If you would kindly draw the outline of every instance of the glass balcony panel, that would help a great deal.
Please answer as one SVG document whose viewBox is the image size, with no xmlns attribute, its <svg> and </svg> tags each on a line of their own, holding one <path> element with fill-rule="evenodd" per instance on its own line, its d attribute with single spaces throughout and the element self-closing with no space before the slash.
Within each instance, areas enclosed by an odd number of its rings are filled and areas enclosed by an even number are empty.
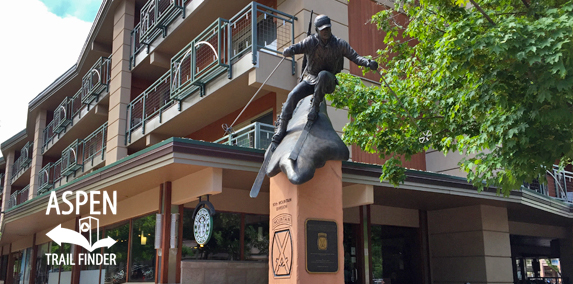
<svg viewBox="0 0 573 284">
<path fill-rule="evenodd" d="M 258 122 L 255 122 L 241 129 L 230 135 L 225 136 L 218 140 L 213 142 L 222 144 L 260 149 L 266 149 L 270 145 L 274 131 L 274 126 Z"/>
</svg>

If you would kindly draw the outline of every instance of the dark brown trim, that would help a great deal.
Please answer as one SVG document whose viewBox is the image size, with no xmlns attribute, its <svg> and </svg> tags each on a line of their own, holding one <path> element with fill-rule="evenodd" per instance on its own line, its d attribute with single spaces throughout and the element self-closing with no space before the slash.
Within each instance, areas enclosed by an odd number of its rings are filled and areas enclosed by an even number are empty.
<svg viewBox="0 0 573 284">
<path fill-rule="evenodd" d="M 99 278 L 98 283 L 101 283 L 102 276 L 103 262 L 99 267 Z M 102 234 L 101 239 L 104 239 L 106 236 L 106 232 L 104 228 L 102 228 Z M 103 246 L 100 250 L 100 253 L 103 254 L 104 252 L 104 250 Z"/>
<path fill-rule="evenodd" d="M 180 283 L 181 275 L 181 268 L 182 254 L 183 232 L 183 225 L 184 205 L 182 204 L 178 206 L 179 213 L 178 232 L 178 245 L 176 261 L 176 283 Z"/>
<path fill-rule="evenodd" d="M 161 258 L 158 253 L 158 250 L 156 250 L 156 256 L 155 275 L 155 283 L 159 283 L 159 278 L 158 276 L 161 272 L 161 264 L 160 262 Z M 159 203 L 157 214 L 161 214 L 162 210 L 163 192 L 164 184 L 161 184 L 160 187 L 158 199 L 158 203 Z"/>
<path fill-rule="evenodd" d="M 367 226 L 367 234 L 366 238 L 368 243 L 368 248 L 367 246 L 368 251 L 368 255 L 367 255 L 369 267 L 369 276 L 370 282 L 373 282 L 373 274 L 372 253 L 372 248 L 371 227 L 371 206 L 367 204 L 366 208 Z"/>
<path fill-rule="evenodd" d="M 245 260 L 244 248 L 245 244 L 245 237 L 244 233 L 245 229 L 245 213 L 241 213 L 240 216 L 241 220 L 240 218 L 240 260 Z"/>
<path fill-rule="evenodd" d="M 32 253 L 30 265 L 31 265 L 31 268 L 29 280 L 29 284 L 35 284 L 36 272 L 37 253 L 38 247 L 36 243 L 36 233 L 34 233 L 33 238 Z"/>
<path fill-rule="evenodd" d="M 131 251 L 133 244 L 132 245 L 133 225 L 133 218 L 130 218 L 129 223 L 129 229 L 128 244 L 126 270 L 126 274 L 125 272 L 126 278 L 126 282 L 129 282 L 130 271 L 131 255 Z"/>
<path fill-rule="evenodd" d="M 2 270 L 4 263 L 3 263 L 4 261 L 3 256 L 4 256 L 3 252 L 4 250 L 4 246 L 1 246 L 0 251 L 0 271 Z M 6 276 L 4 275 L 0 275 L 0 280 L 5 280 L 6 278 Z"/>
<path fill-rule="evenodd" d="M 169 283 L 169 263 L 170 241 L 170 229 L 171 197 L 171 182 L 167 182 L 163 184 L 164 189 L 163 200 L 163 204 L 162 235 L 162 244 L 161 248 L 162 252 L 161 261 L 161 278 L 160 283 Z"/>
<path fill-rule="evenodd" d="M 359 206 L 359 225 L 357 242 L 357 246 L 358 250 L 356 254 L 357 256 L 357 264 L 360 269 L 359 274 L 357 278 L 359 279 L 359 283 L 366 283 L 365 272 L 366 274 L 365 263 L 365 257 L 364 253 L 365 251 L 364 247 L 365 247 L 364 221 L 364 216 L 363 212 L 364 210 L 363 206 Z"/>
<path fill-rule="evenodd" d="M 10 243 L 8 255 L 8 259 L 6 273 L 6 279 L 5 283 L 13 283 L 13 279 L 14 263 L 14 257 L 12 251 L 11 252 L 12 247 L 12 243 Z"/>
<path fill-rule="evenodd" d="M 419 235 L 420 251 L 421 255 L 420 260 L 420 272 L 422 279 L 422 283 L 427 284 L 432 283 L 430 264 L 431 259 L 430 258 L 429 235 L 428 219 L 428 215 L 427 211 L 423 210 L 419 210 Z"/>
<path fill-rule="evenodd" d="M 79 284 L 80 279 L 81 267 L 80 265 L 74 265 L 72 268 L 71 284 Z M 81 247 L 76 245 L 72 245 L 71 249 L 72 248 L 74 252 L 73 254 L 73 258 L 75 263 L 79 263 L 79 255 L 81 248 Z M 80 216 L 76 216 L 75 225 L 75 230 L 76 232 L 80 232 L 79 227 L 79 222 Z"/>
</svg>

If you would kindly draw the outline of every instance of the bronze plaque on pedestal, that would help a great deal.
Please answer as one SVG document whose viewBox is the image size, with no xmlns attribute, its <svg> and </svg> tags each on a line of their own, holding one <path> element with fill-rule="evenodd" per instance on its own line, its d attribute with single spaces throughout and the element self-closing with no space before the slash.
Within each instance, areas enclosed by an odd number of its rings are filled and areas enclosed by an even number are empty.
<svg viewBox="0 0 573 284">
<path fill-rule="evenodd" d="M 306 249 L 306 270 L 310 273 L 334 273 L 338 271 L 338 241 L 337 224 L 333 221 L 306 219 L 305 227 Z"/>
</svg>

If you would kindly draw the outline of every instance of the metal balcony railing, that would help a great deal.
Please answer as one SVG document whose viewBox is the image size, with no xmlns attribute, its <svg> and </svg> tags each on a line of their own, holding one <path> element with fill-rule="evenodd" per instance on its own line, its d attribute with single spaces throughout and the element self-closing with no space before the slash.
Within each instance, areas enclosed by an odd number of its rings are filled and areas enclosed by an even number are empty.
<svg viewBox="0 0 573 284">
<path fill-rule="evenodd" d="M 23 172 L 28 169 L 30 164 L 32 160 L 33 152 L 33 142 L 28 142 L 20 151 L 20 157 L 16 160 L 12 166 L 11 182 L 12 181 L 13 182 L 15 178 L 16 178 Z"/>
<path fill-rule="evenodd" d="M 29 196 L 29 190 L 30 186 L 28 185 L 22 189 L 14 192 L 10 195 L 10 199 L 8 201 L 8 209 L 12 208 L 23 203 L 27 201 Z"/>
<path fill-rule="evenodd" d="M 127 131 L 128 133 L 127 138 L 129 139 L 131 131 L 143 125 L 143 131 L 145 131 L 144 126 L 145 128 L 144 122 L 158 115 L 160 115 L 163 110 L 171 106 L 174 102 L 170 97 L 170 72 L 168 71 L 141 94 L 132 101 L 127 107 L 128 121 Z"/>
<path fill-rule="evenodd" d="M 89 162 L 93 164 L 95 157 L 101 155 L 102 160 L 104 159 L 107 139 L 107 122 L 106 122 L 90 135 L 83 139 L 82 147 L 83 159 L 82 164 L 86 165 L 85 164 Z"/>
<path fill-rule="evenodd" d="M 71 123 L 72 115 L 71 109 L 70 98 L 66 97 L 59 106 L 58 106 L 54 112 L 52 122 L 54 123 L 52 132 L 56 133 L 60 133 L 65 130 L 66 127 Z"/>
<path fill-rule="evenodd" d="M 294 43 L 294 23 L 296 17 L 260 4 L 256 2 L 252 2 L 230 20 L 232 35 L 232 61 L 249 51 L 253 52 L 253 64 L 256 64 L 258 50 L 282 56 L 282 51 L 287 47 Z M 293 61 L 293 75 L 294 73 L 294 58 Z"/>
<path fill-rule="evenodd" d="M 573 172 L 565 170 L 559 170 L 559 165 L 554 165 L 552 171 L 546 171 L 545 182 L 539 182 L 539 179 L 535 179 L 530 183 L 524 183 L 522 188 L 526 188 L 530 190 L 535 191 L 543 195 L 559 199 L 573 204 Z"/>
<path fill-rule="evenodd" d="M 68 176 L 74 174 L 76 170 L 80 169 L 83 164 L 83 159 L 81 159 L 82 155 L 83 145 L 81 140 L 77 139 L 70 145 L 62 151 L 61 162 L 61 176 Z"/>
<path fill-rule="evenodd" d="M 165 37 L 167 26 L 180 14 L 185 18 L 184 11 L 185 0 L 149 0 L 142 8 L 140 12 L 140 23 L 141 35 L 140 40 L 148 42 L 153 39 L 153 36 L 157 36 L 161 31 Z"/>
<path fill-rule="evenodd" d="M 77 116 L 81 115 L 81 111 L 90 103 L 98 99 L 101 93 L 108 88 L 110 80 L 111 57 L 101 57 L 84 76 L 82 80 L 82 86 L 73 97 L 66 97 L 54 111 L 53 119 L 47 125 L 43 132 L 43 138 L 42 153 L 44 153 L 49 145 L 55 137 L 66 131 L 67 126 L 73 124 L 73 119 Z"/>
<path fill-rule="evenodd" d="M 41 169 L 38 175 L 38 181 L 39 185 L 37 195 L 41 195 L 53 189 L 60 180 L 64 177 L 70 176 L 80 169 L 83 168 L 86 163 L 93 162 L 96 156 L 101 155 L 103 160 L 106 147 L 107 123 L 106 123 L 84 139 L 78 139 L 68 146 L 62 153 L 62 157 L 54 163 L 50 163 Z"/>
<path fill-rule="evenodd" d="M 184 19 L 185 15 L 185 4 L 191 1 L 185 0 L 149 0 L 142 8 L 140 11 L 140 21 L 131 32 L 131 40 L 132 46 L 130 60 L 130 68 L 135 65 L 134 58 L 140 51 L 142 46 L 149 46 L 161 33 L 165 38 L 166 34 L 167 28 L 172 21 L 181 14 Z"/>
<path fill-rule="evenodd" d="M 229 60 L 230 55 L 228 47 L 230 40 L 230 35 L 228 21 L 221 18 L 219 18 L 171 59 L 170 77 L 171 77 L 170 87 L 172 99 L 181 100 L 205 85 L 209 81 L 223 72 L 230 69 Z M 201 95 L 205 92 L 202 90 Z"/>
<path fill-rule="evenodd" d="M 102 92 L 108 88 L 110 79 L 110 73 L 111 57 L 101 57 L 84 76 L 82 79 L 81 96 L 81 100 L 83 104 L 88 104 L 97 99 Z"/>
<path fill-rule="evenodd" d="M 228 145 L 232 145 L 236 146 L 253 148 L 258 149 L 266 149 L 270 145 L 272 137 L 274 133 L 274 127 L 275 126 L 258 122 L 255 122 L 229 135 L 227 135 L 213 142 Z"/>
<path fill-rule="evenodd" d="M 131 133 L 140 126 L 144 135 L 146 121 L 158 115 L 161 123 L 162 111 L 174 104 L 174 101 L 181 101 L 199 90 L 202 96 L 207 83 L 226 71 L 231 79 L 231 65 L 249 52 L 253 52 L 253 64 L 257 63 L 257 52 L 261 51 L 273 54 L 280 55 L 285 48 L 294 43 L 294 25 L 295 17 L 252 1 L 250 4 L 229 20 L 219 18 L 181 50 L 172 58 L 170 70 L 130 103 L 127 107 L 127 127 L 126 143 L 131 143 Z M 132 40 L 143 34 L 140 27 L 136 27 L 132 33 Z M 139 43 L 132 41 L 133 52 L 140 48 Z M 292 62 L 292 71 L 294 75 L 295 62 L 293 57 Z"/>
<path fill-rule="evenodd" d="M 54 176 L 53 172 L 54 170 L 53 163 L 48 163 L 46 166 L 41 169 L 38 175 L 38 185 L 39 183 L 37 195 L 41 195 L 46 192 L 47 192 L 53 188 L 54 182 Z"/>
</svg>

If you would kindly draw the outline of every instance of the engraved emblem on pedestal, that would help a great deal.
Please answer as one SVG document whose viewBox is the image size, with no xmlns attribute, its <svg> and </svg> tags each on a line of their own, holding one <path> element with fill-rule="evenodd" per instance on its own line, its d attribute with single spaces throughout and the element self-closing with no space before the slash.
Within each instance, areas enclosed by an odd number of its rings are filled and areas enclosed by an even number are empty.
<svg viewBox="0 0 573 284">
<path fill-rule="evenodd" d="M 292 265 L 293 250 L 292 247 L 292 238 L 290 230 L 282 230 L 274 233 L 273 240 L 271 258 L 272 256 L 272 265 L 273 271 L 275 276 L 290 276 Z"/>
<path fill-rule="evenodd" d="M 275 277 L 287 277 L 291 275 L 293 253 L 293 246 L 291 230 L 292 222 L 292 215 L 284 213 L 273 218 L 272 222 L 272 226 L 274 233 L 272 238 L 271 251 L 271 265 Z"/>
<path fill-rule="evenodd" d="M 319 250 L 327 250 L 328 246 L 327 234 L 325 233 L 318 233 L 317 244 Z"/>
</svg>

